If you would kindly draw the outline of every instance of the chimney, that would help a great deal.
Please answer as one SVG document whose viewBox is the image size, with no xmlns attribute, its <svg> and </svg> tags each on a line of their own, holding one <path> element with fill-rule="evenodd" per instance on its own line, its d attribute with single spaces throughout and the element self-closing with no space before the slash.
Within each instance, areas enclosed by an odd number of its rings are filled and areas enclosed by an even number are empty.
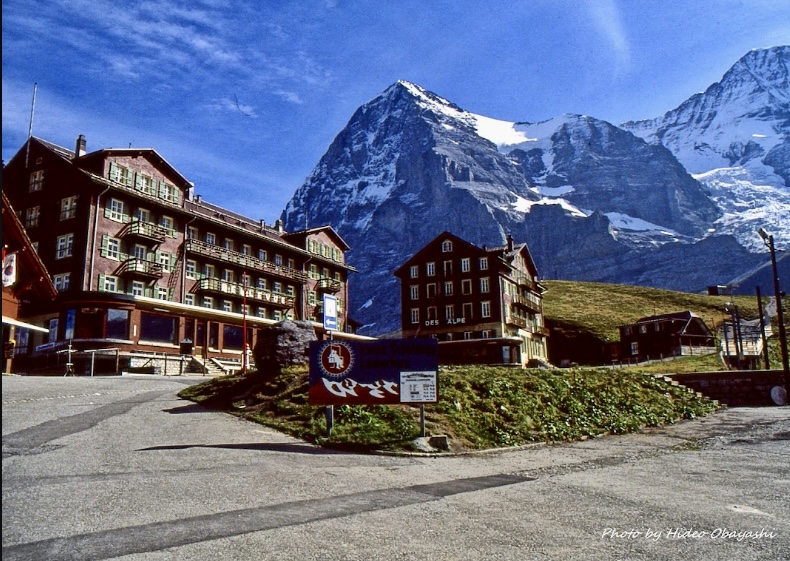
<svg viewBox="0 0 790 561">
<path fill-rule="evenodd" d="M 280 234 L 282 234 L 284 230 L 283 229 L 283 224 L 282 220 L 279 219 L 275 221 L 275 227 L 276 231 Z"/>
<path fill-rule="evenodd" d="M 194 198 L 195 203 L 200 204 L 201 202 L 201 196 L 200 194 L 196 194 Z"/>
<path fill-rule="evenodd" d="M 265 221 L 264 219 L 260 219 L 259 221 L 260 225 L 260 231 L 263 232 L 265 231 Z"/>
<path fill-rule="evenodd" d="M 84 135 L 80 134 L 77 138 L 74 153 L 74 158 L 76 159 L 86 154 L 86 139 Z"/>
<path fill-rule="evenodd" d="M 513 239 L 512 235 L 508 234 L 507 239 L 507 248 L 508 252 L 512 252 L 513 250 Z"/>
</svg>

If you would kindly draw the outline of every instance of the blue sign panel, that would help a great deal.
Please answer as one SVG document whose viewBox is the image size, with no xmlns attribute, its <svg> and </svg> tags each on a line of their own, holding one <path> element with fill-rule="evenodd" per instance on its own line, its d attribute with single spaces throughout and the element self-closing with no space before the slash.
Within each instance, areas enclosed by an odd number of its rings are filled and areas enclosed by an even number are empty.
<svg viewBox="0 0 790 561">
<path fill-rule="evenodd" d="M 341 340 L 315 341 L 310 344 L 309 400 L 310 405 L 377 404 L 396 404 L 407 400 L 401 400 L 401 375 L 412 376 L 417 373 L 436 375 L 438 368 L 438 341 L 431 339 L 387 339 L 374 341 L 349 341 Z M 431 403 L 436 400 L 435 390 L 432 395 Z"/>
<path fill-rule="evenodd" d="M 323 326 L 326 331 L 338 331 L 337 297 L 325 294 L 323 297 Z"/>
</svg>

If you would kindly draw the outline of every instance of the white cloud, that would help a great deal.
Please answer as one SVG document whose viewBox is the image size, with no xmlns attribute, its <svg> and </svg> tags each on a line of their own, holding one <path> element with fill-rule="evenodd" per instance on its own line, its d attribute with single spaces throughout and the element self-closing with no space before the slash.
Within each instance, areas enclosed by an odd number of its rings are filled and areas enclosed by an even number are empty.
<svg viewBox="0 0 790 561">
<path fill-rule="evenodd" d="M 596 27 L 608 42 L 616 55 L 618 66 L 617 70 L 625 70 L 630 65 L 631 51 L 627 38 L 627 34 L 624 27 L 620 11 L 615 0 L 595 0 L 584 4 L 589 10 L 592 20 Z"/>
</svg>

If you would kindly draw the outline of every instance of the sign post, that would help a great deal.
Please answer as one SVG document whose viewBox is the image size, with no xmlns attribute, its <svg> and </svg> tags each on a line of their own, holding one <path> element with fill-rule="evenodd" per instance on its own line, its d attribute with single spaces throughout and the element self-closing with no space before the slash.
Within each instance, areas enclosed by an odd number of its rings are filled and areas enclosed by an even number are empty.
<svg viewBox="0 0 790 561">
<path fill-rule="evenodd" d="M 362 405 L 407 403 L 420 405 L 421 436 L 425 436 L 425 423 L 424 404 L 438 402 L 438 341 L 431 339 L 388 339 L 373 341 L 356 341 L 336 340 L 331 339 L 327 341 L 315 341 L 310 344 L 309 404 L 327 406 L 327 427 L 330 434 L 332 419 L 330 408 L 335 405 Z"/>
</svg>

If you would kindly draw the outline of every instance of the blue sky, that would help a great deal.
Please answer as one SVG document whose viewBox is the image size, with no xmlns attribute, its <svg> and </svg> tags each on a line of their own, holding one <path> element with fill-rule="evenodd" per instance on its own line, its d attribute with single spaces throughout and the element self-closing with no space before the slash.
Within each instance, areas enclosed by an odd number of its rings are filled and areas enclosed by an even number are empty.
<svg viewBox="0 0 790 561">
<path fill-rule="evenodd" d="M 106 0 L 2 0 L 2 115 L 3 161 L 8 161 L 27 138 L 34 82 L 38 84 L 32 134 L 72 149 L 77 135 L 86 134 L 89 151 L 107 147 L 153 147 L 196 186 L 196 192 L 209 201 L 271 224 L 356 110 L 399 79 L 412 81 L 470 111 L 502 120 L 540 121 L 566 113 L 579 113 L 614 122 L 658 116 L 720 79 L 726 70 L 750 49 L 790 44 L 790 3 L 786 0 L 588 0 L 487 0 L 370 0 L 191 0 L 110 1 Z"/>
</svg>

